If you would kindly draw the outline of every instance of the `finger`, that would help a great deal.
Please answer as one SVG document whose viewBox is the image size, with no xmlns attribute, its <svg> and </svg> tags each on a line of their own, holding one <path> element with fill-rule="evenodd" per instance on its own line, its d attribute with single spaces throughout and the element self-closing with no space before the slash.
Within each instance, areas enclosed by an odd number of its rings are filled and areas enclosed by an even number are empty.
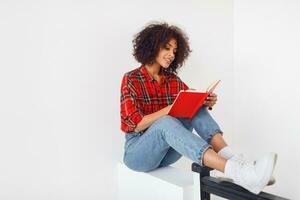
<svg viewBox="0 0 300 200">
<path fill-rule="evenodd" d="M 211 105 L 215 105 L 216 103 L 216 101 L 211 101 L 210 103 Z"/>
<path fill-rule="evenodd" d="M 210 101 L 213 97 L 208 96 L 206 99 L 208 101 Z"/>
<path fill-rule="evenodd" d="M 215 95 L 211 96 L 213 98 L 217 98 L 217 97 L 216 93 Z"/>
<path fill-rule="evenodd" d="M 210 104 L 206 106 L 210 107 L 213 107 L 215 105 L 213 104 Z"/>
<path fill-rule="evenodd" d="M 216 101 L 211 101 L 207 104 L 210 106 L 214 106 L 216 103 Z"/>
<path fill-rule="evenodd" d="M 214 93 L 210 93 L 209 96 L 211 97 L 215 97 L 218 96 Z"/>
<path fill-rule="evenodd" d="M 209 102 L 208 101 L 204 101 L 203 105 L 204 104 L 206 106 L 210 105 L 209 104 Z"/>
<path fill-rule="evenodd" d="M 207 99 L 205 100 L 210 101 L 217 101 L 217 98 L 215 97 L 207 97 Z"/>
</svg>

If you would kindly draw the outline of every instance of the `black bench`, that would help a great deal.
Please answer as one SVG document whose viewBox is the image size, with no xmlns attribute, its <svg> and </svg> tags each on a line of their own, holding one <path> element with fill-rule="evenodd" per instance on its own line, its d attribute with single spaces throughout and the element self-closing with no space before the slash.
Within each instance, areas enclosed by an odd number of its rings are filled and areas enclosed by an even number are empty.
<svg viewBox="0 0 300 200">
<path fill-rule="evenodd" d="M 196 163 L 192 163 L 192 171 L 199 173 L 200 179 L 200 194 L 201 200 L 210 200 L 210 194 L 213 194 L 227 199 L 236 200 L 288 200 L 288 199 L 267 193 L 263 192 L 259 193 L 261 194 L 256 195 L 252 193 L 238 185 L 228 181 L 225 181 L 221 179 L 213 177 L 210 176 L 210 171 L 214 169 L 212 169 L 207 167 L 202 167 Z"/>
</svg>

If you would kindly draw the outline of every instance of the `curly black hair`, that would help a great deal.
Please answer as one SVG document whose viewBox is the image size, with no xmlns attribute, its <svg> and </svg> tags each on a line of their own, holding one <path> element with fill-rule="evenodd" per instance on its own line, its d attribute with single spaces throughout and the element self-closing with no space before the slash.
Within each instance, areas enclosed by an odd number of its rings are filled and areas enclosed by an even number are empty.
<svg viewBox="0 0 300 200">
<path fill-rule="evenodd" d="M 132 42 L 133 44 L 133 55 L 137 61 L 143 64 L 143 65 L 150 64 L 150 65 L 154 63 L 155 59 L 158 54 L 160 49 L 166 46 L 170 39 L 175 39 L 177 43 L 177 50 L 175 54 L 175 58 L 168 69 L 172 72 L 177 74 L 177 70 L 182 66 L 189 55 L 191 51 L 190 49 L 187 35 L 179 28 L 175 26 L 166 23 L 156 22 L 157 23 L 152 23 L 146 26 L 143 30 L 136 34 Z"/>
</svg>

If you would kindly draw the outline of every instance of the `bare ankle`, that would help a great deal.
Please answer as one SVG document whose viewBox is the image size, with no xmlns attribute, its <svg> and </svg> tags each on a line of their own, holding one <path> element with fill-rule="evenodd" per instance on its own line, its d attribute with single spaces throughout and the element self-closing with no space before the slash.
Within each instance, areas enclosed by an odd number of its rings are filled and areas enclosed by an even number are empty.
<svg viewBox="0 0 300 200">
<path fill-rule="evenodd" d="M 219 171 L 224 172 L 225 167 L 227 160 L 224 158 L 218 155 L 214 150 L 210 149 L 207 149 L 203 155 L 203 162 L 204 166 L 206 166 L 215 169 Z"/>
</svg>

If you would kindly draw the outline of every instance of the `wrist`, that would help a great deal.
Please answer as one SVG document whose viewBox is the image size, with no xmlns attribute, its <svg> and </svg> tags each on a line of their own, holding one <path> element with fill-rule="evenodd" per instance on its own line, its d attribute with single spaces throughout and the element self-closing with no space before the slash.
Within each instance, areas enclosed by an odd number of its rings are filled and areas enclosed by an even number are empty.
<svg viewBox="0 0 300 200">
<path fill-rule="evenodd" d="M 166 108 L 166 114 L 167 116 L 171 108 L 171 105 L 168 105 Z"/>
<path fill-rule="evenodd" d="M 163 115 L 167 115 L 169 111 L 169 106 L 166 106 L 163 110 Z"/>
</svg>

